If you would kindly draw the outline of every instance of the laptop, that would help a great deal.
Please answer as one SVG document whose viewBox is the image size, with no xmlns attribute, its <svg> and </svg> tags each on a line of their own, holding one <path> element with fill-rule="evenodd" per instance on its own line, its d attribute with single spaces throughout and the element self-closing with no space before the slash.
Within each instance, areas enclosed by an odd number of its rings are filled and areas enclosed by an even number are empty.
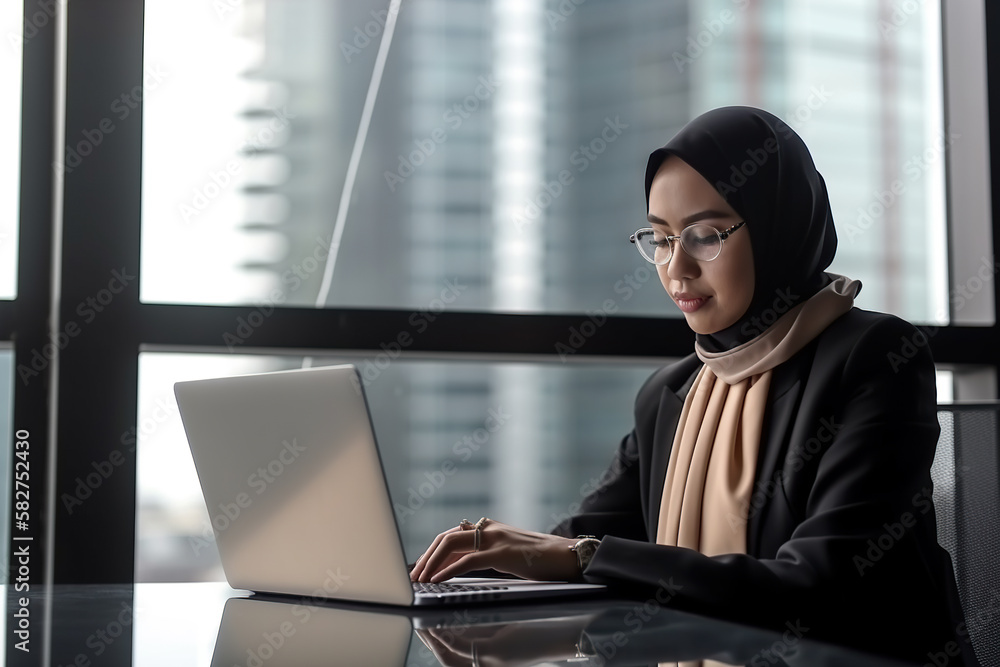
<svg viewBox="0 0 1000 667">
<path fill-rule="evenodd" d="M 400 535 L 360 375 L 352 364 L 175 383 L 174 392 L 213 528 L 226 579 L 232 587 L 262 593 L 349 600 L 401 606 L 496 601 L 534 597 L 550 598 L 599 593 L 604 585 L 512 579 L 455 578 L 438 586 L 411 582 Z"/>
</svg>

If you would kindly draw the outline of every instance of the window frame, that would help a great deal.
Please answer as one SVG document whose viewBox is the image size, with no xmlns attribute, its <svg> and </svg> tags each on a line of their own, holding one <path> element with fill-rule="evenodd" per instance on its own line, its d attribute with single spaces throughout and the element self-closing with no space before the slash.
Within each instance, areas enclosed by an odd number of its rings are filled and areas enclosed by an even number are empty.
<svg viewBox="0 0 1000 667">
<path fill-rule="evenodd" d="M 141 112 L 118 125 L 80 166 L 60 177 L 53 169 L 53 157 L 63 151 L 62 135 L 74 142 L 107 115 L 108 102 L 143 82 L 143 3 L 124 0 L 78 0 L 55 4 L 63 19 L 43 26 L 24 46 L 20 230 L 17 298 L 0 304 L 0 340 L 15 341 L 15 367 L 31 365 L 33 351 L 42 349 L 68 322 L 80 320 L 78 305 L 107 286 L 113 269 L 140 276 Z M 138 353 L 145 350 L 227 352 L 221 336 L 240 317 L 247 318 L 255 307 L 146 304 L 139 302 L 139 279 L 134 279 L 27 384 L 15 376 L 14 427 L 31 430 L 32 447 L 32 522 L 36 525 L 31 583 L 132 583 L 136 534 L 136 459 L 122 437 L 137 426 Z M 446 312 L 403 353 L 407 358 L 433 358 L 547 361 L 557 359 L 553 345 L 586 315 L 510 314 L 490 312 Z M 239 353 L 311 355 L 376 352 L 406 327 L 411 310 L 281 307 L 270 316 L 271 324 L 254 333 L 253 347 L 240 347 Z M 687 356 L 692 350 L 693 334 L 682 319 L 612 316 L 567 363 L 612 359 L 637 361 L 635 340 L 656 341 L 663 358 Z M 1000 368 L 1000 325 L 925 327 L 938 365 L 971 364 Z M 119 455 L 125 459 L 71 515 L 61 500 L 100 463 Z M 989 119 L 1000 128 L 1000 40 L 987 41 Z M 1000 201 L 1000 132 L 989 137 L 992 201 Z M 986 35 L 1000 36 L 1000 6 L 986 5 Z M 52 6 L 49 0 L 25 0 L 25 17 Z M 992 219 L 994 257 L 1000 257 L 1000 224 Z M 57 92 L 64 82 L 60 58 L 65 53 L 65 100 Z"/>
</svg>

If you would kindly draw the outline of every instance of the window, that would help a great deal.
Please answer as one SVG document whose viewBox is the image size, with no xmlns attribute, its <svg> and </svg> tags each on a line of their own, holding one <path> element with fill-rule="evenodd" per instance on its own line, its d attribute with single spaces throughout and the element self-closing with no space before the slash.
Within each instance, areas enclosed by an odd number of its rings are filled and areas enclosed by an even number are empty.
<svg viewBox="0 0 1000 667">
<path fill-rule="evenodd" d="M 22 42 L 22 7 L 20 2 L 0 4 L 0 34 L 4 42 L 0 49 L 0 90 L 6 103 L 0 106 L 0 141 L 5 148 L 0 154 L 0 299 L 14 299 L 16 290 L 20 173 Z M 11 468 L 14 460 L 13 387 L 13 353 L 9 343 L 0 334 L 0 457 L 0 544 L 10 545 L 13 490 Z M 9 580 L 9 552 L 4 548 L 0 553 L 0 583 L 7 584 Z M 5 659 L 6 646 L 6 641 L 0 647 L 0 663 Z M 6 627 L 6 607 L 0 614 L 0 624 Z"/>
<path fill-rule="evenodd" d="M 354 362 L 362 374 L 406 555 L 411 562 L 425 550 L 430 537 L 450 527 L 465 515 L 489 515 L 530 529 L 545 530 L 557 525 L 599 480 L 620 441 L 631 429 L 632 404 L 638 387 L 655 368 L 651 365 L 584 365 L 386 360 L 377 356 L 351 359 L 316 359 L 314 365 Z M 147 353 L 140 358 L 138 437 L 123 433 L 123 456 L 137 450 L 138 527 L 136 581 L 223 580 L 211 522 L 226 522 L 229 517 L 207 512 L 171 389 L 175 381 L 301 367 L 301 358 L 268 356 Z"/>
<path fill-rule="evenodd" d="M 805 135 L 833 196 L 842 249 L 833 268 L 865 282 L 859 305 L 926 323 L 947 322 L 926 337 L 956 399 L 997 396 L 993 272 L 976 273 L 995 257 L 986 97 L 985 35 L 1000 32 L 1000 11 L 983 3 L 899 3 L 880 16 L 871 3 L 798 0 L 777 5 L 742 2 L 476 2 L 405 0 L 397 16 L 388 1 L 250 0 L 223 3 L 107 0 L 41 24 L 24 53 L 21 150 L 18 294 L 0 302 L 0 342 L 14 341 L 14 421 L 40 442 L 55 441 L 55 475 L 33 478 L 32 496 L 57 498 L 47 517 L 52 533 L 35 537 L 56 583 L 111 582 L 186 576 L 157 569 L 201 519 L 191 519 L 188 490 L 172 500 L 148 474 L 148 465 L 179 466 L 188 455 L 172 421 L 156 422 L 156 403 L 177 376 L 339 361 L 393 360 L 371 390 L 409 414 L 455 385 L 479 389 L 461 398 L 475 415 L 505 397 L 503 386 L 574 387 L 584 403 L 552 408 L 569 423 L 599 417 L 579 472 L 567 472 L 559 490 L 515 515 L 537 525 L 607 461 L 629 422 L 634 390 L 650 368 L 691 352 L 692 334 L 626 239 L 644 218 L 641 184 L 646 155 L 697 113 L 719 103 L 750 103 L 770 108 Z M 425 459 L 393 461 L 403 497 L 434 458 L 414 445 Z M 18 375 L 47 344 L 58 350 L 58 364 L 42 359 L 41 379 L 22 382 Z M 946 120 L 963 135 L 940 157 L 930 151 Z M 78 484 L 112 456 L 122 463 L 86 492 Z M 594 378 L 614 383 L 614 401 L 586 410 L 602 394 Z M 554 420 L 522 427 L 557 443 Z M 455 517 L 427 509 L 420 531 Z M 378 428 L 415 429 L 414 423 L 375 416 Z M 451 422 L 427 420 L 423 428 L 456 434 Z M 69 168 L 55 178 L 51 156 L 61 151 Z M 847 237 L 862 221 L 859 208 L 873 219 L 863 236 Z M 71 514 L 64 505 L 79 490 L 86 503 Z M 32 18 L 50 2 L 25 0 Z M 68 162 L 81 145 L 89 154 L 75 167 Z M 99 146 L 86 144 L 105 120 Z M 39 467 L 47 469 L 47 448 L 39 447 Z M 61 338 L 72 321 L 80 332 Z"/>
<path fill-rule="evenodd" d="M 19 174 L 21 127 L 21 103 L 22 43 L 25 35 L 31 32 L 23 28 L 23 8 L 21 2 L 7 2 L 0 5 L 0 34 L 4 43 L 0 50 L 0 88 L 7 103 L 0 105 L 0 132 L 5 149 L 0 152 L 0 299 L 12 299 L 16 293 L 18 205 L 20 182 Z"/>
<path fill-rule="evenodd" d="M 591 2 L 567 16 L 543 3 L 474 3 L 439 0 L 404 2 L 394 24 L 383 1 L 349 3 L 248 1 L 222 12 L 196 0 L 147 2 L 144 120 L 142 299 L 154 303 L 257 304 L 262 312 L 285 305 L 482 311 L 570 313 L 601 309 L 609 298 L 616 314 L 681 317 L 627 242 L 628 235 L 646 222 L 641 185 L 645 156 L 694 115 L 721 104 L 753 103 L 773 110 L 803 134 L 829 186 L 841 241 L 833 269 L 864 282 L 858 305 L 921 322 L 947 322 L 944 159 L 950 140 L 943 125 L 940 6 L 929 2 L 896 16 L 881 16 L 878 4 L 822 0 L 784 4 L 733 3 Z M 385 70 L 375 67 L 385 50 Z M 173 38 L 184 25 L 183 43 Z"/>
</svg>

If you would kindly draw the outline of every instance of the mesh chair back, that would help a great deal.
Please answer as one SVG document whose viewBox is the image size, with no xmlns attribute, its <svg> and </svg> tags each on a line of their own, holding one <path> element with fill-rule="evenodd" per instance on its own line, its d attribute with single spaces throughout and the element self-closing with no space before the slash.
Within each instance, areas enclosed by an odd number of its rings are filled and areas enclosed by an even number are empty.
<svg viewBox="0 0 1000 667">
<path fill-rule="evenodd" d="M 939 405 L 938 412 L 941 433 L 931 473 L 934 486 L 933 499 L 935 503 L 939 542 L 951 554 L 959 593 L 971 640 L 982 667 L 1000 667 L 1000 467 L 998 463 L 1000 402 Z"/>
</svg>

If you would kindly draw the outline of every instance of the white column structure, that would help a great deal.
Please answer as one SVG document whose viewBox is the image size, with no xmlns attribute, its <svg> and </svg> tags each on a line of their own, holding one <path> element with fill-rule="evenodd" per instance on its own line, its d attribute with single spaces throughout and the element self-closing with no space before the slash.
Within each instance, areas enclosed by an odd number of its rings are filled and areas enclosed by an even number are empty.
<svg viewBox="0 0 1000 667">
<path fill-rule="evenodd" d="M 499 83 L 493 103 L 493 227 L 492 308 L 499 311 L 536 312 L 543 309 L 544 271 L 544 248 L 540 231 L 545 222 L 545 211 L 542 207 L 528 225 L 517 225 L 514 221 L 538 195 L 544 181 L 545 129 L 545 21 L 542 4 L 534 0 L 493 0 L 494 75 Z M 540 401 L 542 374 L 538 367 L 500 364 L 493 373 L 493 405 L 511 416 L 491 439 L 493 482 L 493 512 L 498 520 L 532 528 L 543 482 Z"/>
</svg>

